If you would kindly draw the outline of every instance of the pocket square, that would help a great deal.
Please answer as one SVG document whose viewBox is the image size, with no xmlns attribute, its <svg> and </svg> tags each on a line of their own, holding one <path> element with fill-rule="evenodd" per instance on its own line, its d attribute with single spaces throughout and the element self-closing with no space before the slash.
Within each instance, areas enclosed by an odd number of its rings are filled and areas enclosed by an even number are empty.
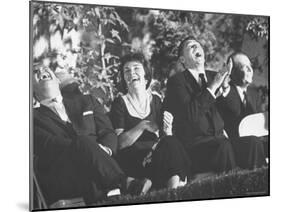
<svg viewBox="0 0 281 212">
<path fill-rule="evenodd" d="M 85 111 L 84 113 L 83 111 L 83 116 L 89 115 L 93 114 L 93 111 Z"/>
</svg>

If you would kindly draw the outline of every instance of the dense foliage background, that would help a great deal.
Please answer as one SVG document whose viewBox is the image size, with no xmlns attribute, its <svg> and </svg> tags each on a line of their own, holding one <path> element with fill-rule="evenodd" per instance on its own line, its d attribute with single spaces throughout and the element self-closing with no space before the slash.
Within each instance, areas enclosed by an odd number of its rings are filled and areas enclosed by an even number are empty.
<svg viewBox="0 0 281 212">
<path fill-rule="evenodd" d="M 65 71 L 72 74 L 79 81 L 81 89 L 84 93 L 91 93 L 99 98 L 107 107 L 119 92 L 119 73 L 118 68 L 120 56 L 135 51 L 141 51 L 150 62 L 153 73 L 153 82 L 150 88 L 164 95 L 165 82 L 169 76 L 180 70 L 176 62 L 177 47 L 182 39 L 190 35 L 195 36 L 204 45 L 206 56 L 206 68 L 216 71 L 220 69 L 227 56 L 234 50 L 242 50 L 250 55 L 257 76 L 261 76 L 257 84 L 263 86 L 262 92 L 267 94 L 268 77 L 268 36 L 269 21 L 268 17 L 247 16 L 228 14 L 219 14 L 183 11 L 155 10 L 140 8 L 112 7 L 89 5 L 57 4 L 40 2 L 32 2 L 33 52 L 34 66 L 45 64 L 62 76 Z M 258 45 L 259 49 L 255 49 Z"/>
</svg>

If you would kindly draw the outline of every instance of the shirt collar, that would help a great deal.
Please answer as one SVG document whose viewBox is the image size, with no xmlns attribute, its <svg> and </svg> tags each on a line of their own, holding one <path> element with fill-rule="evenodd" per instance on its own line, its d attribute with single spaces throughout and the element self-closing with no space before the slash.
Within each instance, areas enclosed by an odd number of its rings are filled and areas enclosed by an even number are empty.
<svg viewBox="0 0 281 212">
<path fill-rule="evenodd" d="M 40 105 L 41 104 L 48 107 L 53 105 L 55 103 L 62 103 L 62 99 L 63 99 L 61 95 L 58 96 L 54 98 L 48 99 L 47 99 L 40 101 Z"/>
<path fill-rule="evenodd" d="M 242 102 L 244 99 L 244 92 L 247 92 L 247 88 L 243 88 L 239 86 L 235 86 L 237 90 L 241 100 Z"/>
<path fill-rule="evenodd" d="M 206 74 L 205 72 L 199 72 L 195 70 L 187 69 L 191 74 L 193 76 L 197 83 L 199 83 L 199 74 L 204 74 L 204 76 L 207 83 L 207 79 Z"/>
</svg>

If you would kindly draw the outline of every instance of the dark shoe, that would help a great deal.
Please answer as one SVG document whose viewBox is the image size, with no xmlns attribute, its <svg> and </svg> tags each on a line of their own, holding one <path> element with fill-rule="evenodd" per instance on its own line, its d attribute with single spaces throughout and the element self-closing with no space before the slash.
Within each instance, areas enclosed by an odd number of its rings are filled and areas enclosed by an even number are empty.
<svg viewBox="0 0 281 212">
<path fill-rule="evenodd" d="M 147 179 L 137 180 L 139 179 L 134 179 L 130 184 L 128 187 L 127 192 L 128 193 L 132 195 L 144 195 L 148 192 L 152 185 L 152 184 L 151 180 Z"/>
</svg>

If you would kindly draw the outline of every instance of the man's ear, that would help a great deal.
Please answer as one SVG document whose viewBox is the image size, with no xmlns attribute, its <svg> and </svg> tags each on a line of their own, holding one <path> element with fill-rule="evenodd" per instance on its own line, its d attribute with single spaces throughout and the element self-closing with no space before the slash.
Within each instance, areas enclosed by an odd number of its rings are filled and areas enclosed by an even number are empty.
<svg viewBox="0 0 281 212">
<path fill-rule="evenodd" d="M 185 64 L 185 60 L 184 56 L 180 56 L 179 58 L 179 62 L 182 64 Z"/>
<path fill-rule="evenodd" d="M 185 63 L 185 59 L 184 56 L 180 56 L 178 60 L 178 62 L 180 69 L 181 71 L 181 69 L 184 70 L 186 69 Z"/>
<path fill-rule="evenodd" d="M 36 92 L 33 92 L 33 96 L 32 99 L 33 97 L 32 102 L 32 106 L 33 108 L 37 108 L 40 107 L 40 104 L 38 99 L 35 93 Z"/>
</svg>

